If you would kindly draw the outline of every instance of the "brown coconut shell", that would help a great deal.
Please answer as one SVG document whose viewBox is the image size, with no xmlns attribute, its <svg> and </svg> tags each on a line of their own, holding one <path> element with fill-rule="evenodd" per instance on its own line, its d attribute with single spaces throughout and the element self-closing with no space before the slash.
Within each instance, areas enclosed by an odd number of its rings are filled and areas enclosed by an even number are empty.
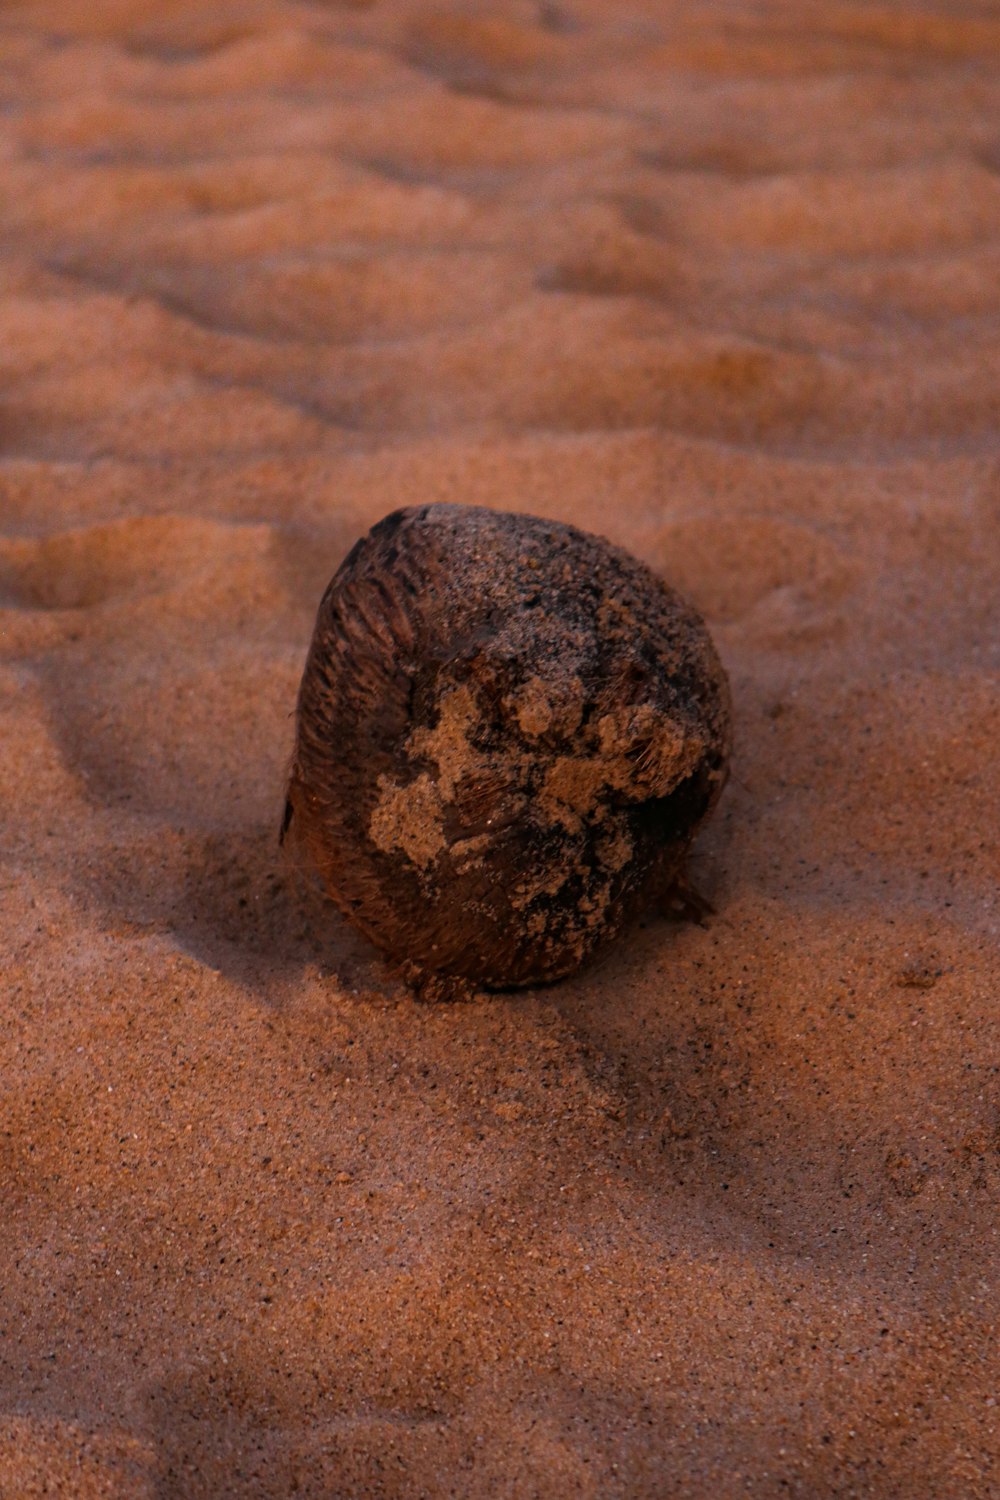
<svg viewBox="0 0 1000 1500">
<path fill-rule="evenodd" d="M 302 839 L 338 908 L 376 944 L 415 976 L 447 976 L 487 989 L 553 981 L 571 973 L 668 889 L 725 782 L 730 746 L 730 698 L 726 677 L 700 615 L 642 564 L 602 539 L 556 521 L 439 503 L 393 512 L 353 547 L 322 597 L 299 694 L 296 737 L 285 822 Z"/>
</svg>

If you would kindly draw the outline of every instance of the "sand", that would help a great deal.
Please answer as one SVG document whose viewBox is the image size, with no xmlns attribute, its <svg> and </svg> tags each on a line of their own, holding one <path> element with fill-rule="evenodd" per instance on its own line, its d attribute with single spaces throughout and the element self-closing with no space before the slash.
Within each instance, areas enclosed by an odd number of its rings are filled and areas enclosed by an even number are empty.
<svg viewBox="0 0 1000 1500">
<path fill-rule="evenodd" d="M 1000 582 L 1000 20 L 992 3 L 886 4 L 353 0 L 9 0 L 0 17 L 0 729 L 3 823 L 0 1069 L 0 1496 L 313 1496 L 986 1497 L 1000 1494 L 997 1193 L 1000 1186 L 997 593 Z M 716 913 L 704 927 L 653 917 L 594 968 L 557 986 L 455 1005 L 418 1004 L 277 846 L 297 686 L 320 592 L 354 538 L 393 508 L 434 499 L 518 508 L 601 532 L 651 566 L 703 610 L 733 683 L 735 772 L 690 869 Z"/>
</svg>

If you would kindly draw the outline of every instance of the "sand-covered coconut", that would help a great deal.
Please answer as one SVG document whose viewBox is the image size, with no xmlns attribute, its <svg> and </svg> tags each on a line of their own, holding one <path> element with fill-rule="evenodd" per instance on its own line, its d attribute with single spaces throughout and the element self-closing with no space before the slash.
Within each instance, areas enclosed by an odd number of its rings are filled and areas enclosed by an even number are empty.
<svg viewBox="0 0 1000 1500">
<path fill-rule="evenodd" d="M 555 980 L 575 970 L 672 884 L 694 835 L 724 785 L 731 740 L 727 680 L 700 616 L 639 562 L 602 539 L 558 522 L 448 503 L 395 511 L 354 546 L 323 595 L 300 690 L 286 822 L 301 837 L 340 911 L 414 976 L 451 976 L 489 989 Z"/>
</svg>

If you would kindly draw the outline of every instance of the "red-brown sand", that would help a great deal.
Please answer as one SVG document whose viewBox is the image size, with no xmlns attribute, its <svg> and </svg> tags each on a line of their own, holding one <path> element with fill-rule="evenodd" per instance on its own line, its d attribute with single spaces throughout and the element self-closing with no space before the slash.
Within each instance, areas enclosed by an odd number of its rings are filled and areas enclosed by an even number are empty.
<svg viewBox="0 0 1000 1500">
<path fill-rule="evenodd" d="M 0 1035 L 0 1495 L 177 1499 L 230 1496 L 949 1497 L 999 1496 L 998 598 L 1000 571 L 1000 17 L 992 0 L 909 3 L 453 0 L 9 0 L 0 14 L 0 767 L 4 829 Z M 419 1005 L 278 851 L 295 693 L 320 591 L 354 538 L 391 508 L 434 499 L 522 509 L 600 531 L 650 564 L 704 610 L 732 679 L 737 729 L 734 775 L 691 870 L 717 911 L 705 929 L 654 918 L 595 968 L 555 987 L 450 1006 Z"/>
</svg>

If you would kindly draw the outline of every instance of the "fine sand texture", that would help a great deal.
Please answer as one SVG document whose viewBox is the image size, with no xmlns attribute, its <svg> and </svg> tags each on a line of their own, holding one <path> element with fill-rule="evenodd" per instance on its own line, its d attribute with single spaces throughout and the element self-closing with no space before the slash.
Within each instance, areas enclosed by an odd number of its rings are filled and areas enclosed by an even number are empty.
<svg viewBox="0 0 1000 1500">
<path fill-rule="evenodd" d="M 0 910 L 0 1497 L 632 1497 L 993 1500 L 1000 1492 L 998 1293 L 1000 1158 L 998 810 L 1000 803 L 1000 14 L 990 1 L 722 0 L 7 0 L 0 11 Z M 734 772 L 689 872 L 716 911 L 702 927 L 653 915 L 595 966 L 557 985 L 454 1004 L 418 1003 L 278 843 L 298 684 L 321 591 L 355 538 L 389 510 L 436 499 L 527 511 L 594 530 L 634 553 L 704 612 L 733 685 Z"/>
</svg>

